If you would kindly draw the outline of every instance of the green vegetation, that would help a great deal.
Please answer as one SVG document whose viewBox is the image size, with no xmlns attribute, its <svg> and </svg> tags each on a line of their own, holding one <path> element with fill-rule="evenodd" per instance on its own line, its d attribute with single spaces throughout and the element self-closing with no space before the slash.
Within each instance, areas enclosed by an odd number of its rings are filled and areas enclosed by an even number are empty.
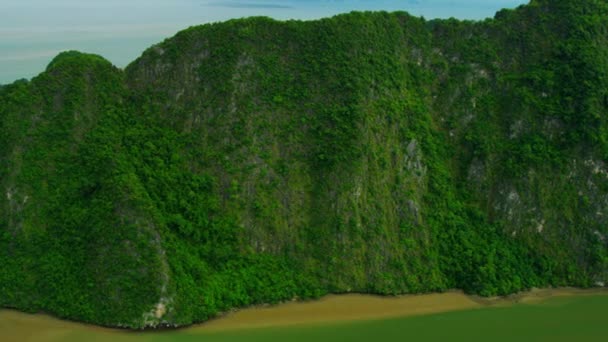
<svg viewBox="0 0 608 342">
<path fill-rule="evenodd" d="M 482 22 L 428 21 L 402 13 L 352 13 L 310 22 L 250 18 L 190 28 L 151 48 L 122 72 L 99 56 L 70 52 L 59 54 L 39 77 L 0 87 L 0 305 L 28 311 L 44 310 L 57 316 L 106 325 L 138 328 L 161 325 L 182 325 L 207 319 L 232 308 L 352 291 L 387 295 L 439 291 L 455 287 L 483 295 L 502 295 L 534 287 L 573 285 L 587 288 L 608 280 L 608 127 L 605 115 L 608 105 L 608 6 L 602 1 L 535 1 Z"/>
</svg>

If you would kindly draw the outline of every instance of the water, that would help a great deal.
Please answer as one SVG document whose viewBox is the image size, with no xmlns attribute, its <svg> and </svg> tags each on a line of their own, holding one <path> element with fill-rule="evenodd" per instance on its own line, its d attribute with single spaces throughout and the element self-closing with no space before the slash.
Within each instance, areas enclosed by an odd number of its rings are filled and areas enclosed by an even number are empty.
<svg viewBox="0 0 608 342">
<path fill-rule="evenodd" d="M 0 84 L 5 84 L 21 78 L 30 78 L 41 72 L 55 55 L 62 51 L 71 50 L 100 54 L 119 67 L 124 67 L 142 53 L 144 49 L 164 39 L 189 26 L 247 16 L 262 15 L 280 19 L 313 19 L 355 10 L 405 10 L 415 15 L 422 15 L 428 18 L 444 18 L 452 16 L 463 19 L 480 19 L 493 16 L 499 8 L 513 8 L 528 1 L 522 0 L 316 0 L 112 0 L 97 1 L 75 0 L 0 0 Z"/>
<path fill-rule="evenodd" d="M 371 340 L 476 341 L 550 340 L 555 341 L 602 340 L 608 333 L 608 317 L 604 314 L 608 306 L 608 291 L 586 291 L 567 289 L 563 290 L 541 290 L 504 299 L 485 299 L 465 296 L 460 292 L 391 298 L 359 295 L 329 296 L 318 301 L 303 303 L 288 303 L 273 307 L 262 307 L 246 309 L 208 323 L 174 331 L 152 332 L 128 332 L 63 321 L 44 315 L 31 315 L 8 310 L 0 311 L 0 340 L 4 342 L 21 341 L 48 342 L 93 341 L 107 342 L 156 341 L 311 341 L 367 341 Z"/>
</svg>

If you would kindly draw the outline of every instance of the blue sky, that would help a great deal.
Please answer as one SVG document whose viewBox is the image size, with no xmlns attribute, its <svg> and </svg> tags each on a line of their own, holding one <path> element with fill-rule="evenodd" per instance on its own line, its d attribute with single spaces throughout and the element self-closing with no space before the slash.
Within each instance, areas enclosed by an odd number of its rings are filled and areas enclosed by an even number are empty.
<svg viewBox="0 0 608 342">
<path fill-rule="evenodd" d="M 356 10 L 404 10 L 427 19 L 455 17 L 462 19 L 481 19 L 493 16 L 496 11 L 502 8 L 513 8 L 528 2 L 527 0 L 102 0 L 0 0 L 0 83 L 8 83 L 20 78 L 29 78 L 44 70 L 49 61 L 59 52 L 72 49 L 101 54 L 119 67 L 123 67 L 140 55 L 144 49 L 189 26 L 247 16 L 263 15 L 281 19 L 313 19 Z"/>
</svg>

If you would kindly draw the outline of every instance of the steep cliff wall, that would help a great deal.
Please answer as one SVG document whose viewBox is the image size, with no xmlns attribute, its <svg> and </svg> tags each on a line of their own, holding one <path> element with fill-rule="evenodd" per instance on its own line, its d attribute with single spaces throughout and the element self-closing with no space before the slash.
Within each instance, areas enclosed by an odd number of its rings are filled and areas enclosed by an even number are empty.
<svg viewBox="0 0 608 342">
<path fill-rule="evenodd" d="M 608 281 L 608 134 L 606 130 L 608 9 L 603 1 L 535 1 L 482 22 L 428 21 L 401 13 L 354 13 L 308 22 L 252 18 L 190 28 L 149 49 L 123 72 L 98 56 L 70 52 L 59 55 L 39 77 L 0 88 L 0 265 L 0 305 L 33 311 L 45 310 L 63 317 L 116 326 L 138 327 L 188 324 L 236 307 L 351 291 L 385 294 L 417 293 L 457 288 L 484 295 L 506 294 L 533 287 L 569 285 L 587 287 Z"/>
</svg>

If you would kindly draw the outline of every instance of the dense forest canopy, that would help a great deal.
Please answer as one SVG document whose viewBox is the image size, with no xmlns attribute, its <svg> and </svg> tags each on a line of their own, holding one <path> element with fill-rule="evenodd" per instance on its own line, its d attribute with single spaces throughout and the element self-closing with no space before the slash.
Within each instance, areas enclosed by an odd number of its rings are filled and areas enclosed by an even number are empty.
<svg viewBox="0 0 608 342">
<path fill-rule="evenodd" d="M 101 57 L 72 51 L 59 54 L 39 76 L 0 87 L 0 306 L 30 311 L 43 310 L 62 317 L 106 325 L 139 328 L 163 325 L 183 325 L 208 319 L 231 308 L 323 296 L 328 293 L 362 292 L 390 295 L 459 289 L 486 296 L 507 294 L 534 287 L 561 286 L 597 287 L 608 280 L 608 3 L 597 0 L 535 1 L 485 21 L 425 20 L 400 12 L 355 12 L 315 21 L 279 21 L 258 17 L 192 27 L 150 48 L 123 71 Z"/>
</svg>

